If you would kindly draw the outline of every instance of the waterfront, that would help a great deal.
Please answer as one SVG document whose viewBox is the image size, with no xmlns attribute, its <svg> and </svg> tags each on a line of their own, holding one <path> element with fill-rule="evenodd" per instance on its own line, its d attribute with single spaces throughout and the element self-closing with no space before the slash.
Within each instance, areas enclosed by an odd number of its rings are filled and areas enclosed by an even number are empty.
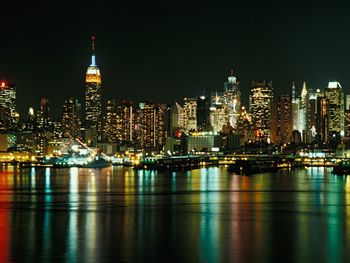
<svg viewBox="0 0 350 263">
<path fill-rule="evenodd" d="M 1 169 L 0 178 L 0 262 L 38 262 L 42 261 L 93 262 L 109 261 L 128 262 L 176 261 L 181 262 L 312 262 L 349 262 L 350 255 L 350 177 L 332 175 L 329 169 L 315 167 L 306 169 L 287 170 L 250 176 L 239 176 L 231 174 L 223 168 L 212 167 L 184 172 L 165 172 L 135 171 L 130 168 L 80 169 L 76 168 L 66 169 L 35 168 L 16 170 L 10 167 Z"/>
</svg>

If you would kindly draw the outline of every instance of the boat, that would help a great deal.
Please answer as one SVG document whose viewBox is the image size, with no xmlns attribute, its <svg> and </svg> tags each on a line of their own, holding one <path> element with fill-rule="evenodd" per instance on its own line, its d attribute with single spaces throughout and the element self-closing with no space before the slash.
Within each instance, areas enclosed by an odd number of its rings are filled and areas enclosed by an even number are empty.
<svg viewBox="0 0 350 263">
<path fill-rule="evenodd" d="M 105 155 L 96 148 L 88 147 L 76 139 L 72 139 L 70 143 L 66 145 L 64 151 L 59 156 L 49 157 L 44 158 L 43 164 L 50 164 L 54 168 L 68 168 L 72 167 L 87 168 L 101 168 L 113 165 L 112 164 L 112 161 Z"/>
<path fill-rule="evenodd" d="M 148 170 L 185 170 L 196 169 L 200 167 L 201 159 L 199 156 L 164 156 L 162 157 L 149 157 L 143 158 L 141 159 L 139 164 L 135 165 L 135 169 Z"/>
<path fill-rule="evenodd" d="M 285 168 L 282 164 L 280 159 L 276 157 L 258 157 L 260 158 L 248 159 L 240 159 L 235 161 L 235 163 L 229 165 L 228 167 L 228 171 L 234 173 L 242 175 L 250 175 L 259 173 L 270 172 L 276 172 L 278 169 Z"/>
<path fill-rule="evenodd" d="M 333 174 L 340 175 L 350 175 L 350 160 L 345 160 L 347 161 L 341 161 L 338 165 L 334 165 L 333 168 Z"/>
</svg>

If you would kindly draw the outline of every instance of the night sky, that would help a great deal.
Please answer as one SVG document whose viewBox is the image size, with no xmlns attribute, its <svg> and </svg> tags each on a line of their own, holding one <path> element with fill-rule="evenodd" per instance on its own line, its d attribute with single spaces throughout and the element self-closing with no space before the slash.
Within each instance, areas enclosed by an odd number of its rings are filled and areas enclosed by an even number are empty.
<svg viewBox="0 0 350 263">
<path fill-rule="evenodd" d="M 13 3 L 1 6 L 0 78 L 9 80 L 17 85 L 18 108 L 21 114 L 25 114 L 30 106 L 37 106 L 40 97 L 48 97 L 56 117 L 61 113 L 63 100 L 71 95 L 83 100 L 85 71 L 90 62 L 90 34 L 96 34 L 97 62 L 102 74 L 104 100 L 112 97 L 118 101 L 125 99 L 172 103 L 176 100 L 197 95 L 205 90 L 207 94 L 216 90 L 221 91 L 229 71 L 232 67 L 241 81 L 242 98 L 247 101 L 251 80 L 273 79 L 275 94 L 290 93 L 291 80 L 297 81 L 297 89 L 301 90 L 301 82 L 306 80 L 310 88 L 324 88 L 330 80 L 338 80 L 346 91 L 350 93 L 350 27 L 349 4 L 340 2 L 326 3 L 308 3 L 291 1 L 280 4 L 258 1 L 211 1 L 163 1 L 163 4 L 148 2 L 144 4 L 133 2 L 112 5 L 102 1 L 71 1 L 56 1 L 57 5 L 28 1 L 28 4 Z"/>
</svg>

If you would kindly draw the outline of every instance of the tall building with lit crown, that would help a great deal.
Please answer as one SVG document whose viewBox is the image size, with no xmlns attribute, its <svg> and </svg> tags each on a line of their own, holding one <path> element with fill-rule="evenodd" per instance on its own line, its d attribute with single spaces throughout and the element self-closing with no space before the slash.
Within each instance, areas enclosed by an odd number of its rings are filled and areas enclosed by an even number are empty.
<svg viewBox="0 0 350 263">
<path fill-rule="evenodd" d="M 339 82 L 329 82 L 328 86 L 325 90 L 324 95 L 327 100 L 328 104 L 328 135 L 333 137 L 337 136 L 342 137 L 344 136 L 344 95 L 343 90 Z"/>
<path fill-rule="evenodd" d="M 233 128 L 235 128 L 239 114 L 240 109 L 241 105 L 241 93 L 239 87 L 239 83 L 238 79 L 234 76 L 234 74 L 233 70 L 231 70 L 231 74 L 228 78 L 227 82 L 224 83 L 224 105 L 225 109 L 228 119 L 228 121 Z"/>
<path fill-rule="evenodd" d="M 305 82 L 303 82 L 303 85 L 301 93 L 301 101 L 299 111 L 299 130 L 302 134 L 302 137 L 305 137 L 304 133 L 305 134 L 308 127 L 308 114 L 309 100 L 307 87 Z"/>
<path fill-rule="evenodd" d="M 4 81 L 3 80 L 0 84 L 0 129 L 3 130 L 11 130 L 15 129 L 17 123 L 18 115 L 16 111 L 16 89 L 15 85 L 9 84 Z"/>
<path fill-rule="evenodd" d="M 271 134 L 271 112 L 272 108 L 273 94 L 272 81 L 263 81 L 253 81 L 250 95 L 249 100 L 249 108 L 252 115 L 252 119 L 254 127 L 256 139 L 270 142 Z"/>
<path fill-rule="evenodd" d="M 220 132 L 222 131 L 224 126 L 228 123 L 229 119 L 227 114 L 224 94 L 219 92 L 214 92 L 216 93 L 212 93 L 211 98 L 210 116 L 210 120 L 211 126 L 214 132 Z"/>
<path fill-rule="evenodd" d="M 73 137 L 74 138 L 81 138 L 81 104 L 78 100 L 71 97 L 64 101 L 63 107 L 62 126 L 63 136 L 67 138 Z"/>
<path fill-rule="evenodd" d="M 86 85 L 85 96 L 85 116 L 86 124 L 90 126 L 96 126 L 100 120 L 102 112 L 101 91 L 101 76 L 100 71 L 96 64 L 95 53 L 95 36 L 92 36 L 92 50 L 91 63 L 87 70 L 86 75 L 85 81 Z"/>
</svg>

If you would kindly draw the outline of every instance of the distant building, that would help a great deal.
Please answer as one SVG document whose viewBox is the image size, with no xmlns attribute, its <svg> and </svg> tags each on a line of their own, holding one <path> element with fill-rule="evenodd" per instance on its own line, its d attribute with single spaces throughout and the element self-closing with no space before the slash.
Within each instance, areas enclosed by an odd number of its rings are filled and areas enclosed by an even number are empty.
<svg viewBox="0 0 350 263">
<path fill-rule="evenodd" d="M 209 131 L 210 129 L 210 107 L 208 98 L 203 95 L 204 96 L 200 96 L 197 100 L 197 109 L 196 113 L 197 123 L 197 130 L 200 131 Z"/>
<path fill-rule="evenodd" d="M 41 130 L 46 130 L 50 128 L 51 126 L 51 118 L 49 100 L 46 98 L 40 98 L 39 110 L 37 112 L 37 127 Z"/>
<path fill-rule="evenodd" d="M 182 107 L 181 105 L 176 103 L 176 104 L 178 111 L 178 118 L 179 128 L 181 128 L 184 132 L 188 134 L 191 131 L 196 131 L 197 129 L 197 99 L 193 98 L 184 98 L 184 101 Z"/>
<path fill-rule="evenodd" d="M 217 92 L 213 93 L 212 92 L 211 101 L 210 114 L 210 118 L 211 126 L 214 132 L 221 132 L 224 126 L 229 122 L 229 118 L 226 110 L 224 93 Z"/>
<path fill-rule="evenodd" d="M 327 100 L 328 104 L 328 136 L 333 137 L 338 137 L 336 136 L 343 137 L 344 135 L 344 95 L 343 90 L 339 82 L 329 82 L 328 86 L 325 90 L 324 95 Z"/>
<path fill-rule="evenodd" d="M 158 150 L 165 144 L 168 133 L 168 125 L 169 121 L 168 116 L 168 106 L 164 104 L 146 103 L 140 103 L 139 106 L 138 126 L 140 131 L 140 145 L 142 149 L 153 149 L 157 148 Z"/>
<path fill-rule="evenodd" d="M 279 144 L 283 144 L 287 143 L 291 141 L 292 133 L 292 102 L 291 97 L 288 95 L 280 95 L 276 103 L 276 106 L 273 111 L 275 116 L 274 121 L 275 130 L 275 134 L 272 134 L 274 138 L 274 143 Z"/>
<path fill-rule="evenodd" d="M 192 152 L 216 152 L 221 150 L 222 146 L 222 136 L 219 134 L 215 132 L 194 132 L 187 136 L 187 152 L 191 153 Z"/>
<path fill-rule="evenodd" d="M 230 75 L 224 85 L 224 107 L 228 116 L 228 120 L 230 124 L 233 128 L 235 128 L 239 114 L 239 113 L 241 106 L 241 93 L 239 87 L 239 83 L 238 79 L 234 76 L 234 71 L 232 70 Z"/>
<path fill-rule="evenodd" d="M 101 76 L 99 68 L 96 64 L 95 57 L 95 38 L 96 37 L 92 36 L 92 50 L 91 63 L 87 70 L 86 75 L 85 81 L 86 85 L 85 96 L 85 116 L 86 124 L 90 126 L 97 126 L 100 120 L 102 112 L 102 107 L 101 80 Z"/>
<path fill-rule="evenodd" d="M 266 141 L 270 141 L 271 135 L 271 112 L 272 108 L 273 94 L 272 81 L 263 81 L 258 81 L 260 82 L 254 81 L 252 83 L 252 87 L 249 99 L 249 106 L 252 117 L 256 138 L 258 140 Z"/>
<path fill-rule="evenodd" d="M 1 82 L 0 83 L 0 130 L 5 131 L 13 130 L 17 127 L 18 119 L 18 115 L 16 111 L 16 89 L 15 85 L 3 81 Z"/>
<path fill-rule="evenodd" d="M 66 99 L 63 106 L 62 127 L 63 135 L 66 139 L 71 137 L 76 138 L 81 138 L 81 104 L 78 100 L 71 97 L 67 99 Z"/>
<path fill-rule="evenodd" d="M 105 114 L 103 129 L 103 133 L 104 141 L 109 142 L 116 142 L 117 140 L 117 135 L 118 131 L 117 128 L 118 122 L 117 124 L 118 119 L 117 110 L 117 106 L 115 100 L 108 100 L 107 102 Z"/>
</svg>

